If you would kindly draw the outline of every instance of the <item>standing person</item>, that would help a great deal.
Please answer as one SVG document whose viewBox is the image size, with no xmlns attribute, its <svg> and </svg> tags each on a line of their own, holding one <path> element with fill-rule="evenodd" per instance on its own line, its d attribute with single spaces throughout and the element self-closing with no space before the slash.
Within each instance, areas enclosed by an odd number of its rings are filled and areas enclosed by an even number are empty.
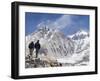
<svg viewBox="0 0 100 81">
<path fill-rule="evenodd" d="M 35 43 L 36 55 L 36 59 L 38 57 L 38 53 L 41 47 L 40 42 L 39 44 L 39 40 Z"/>
<path fill-rule="evenodd" d="M 34 49 L 34 45 L 33 41 L 29 44 L 28 48 L 29 46 L 30 57 L 32 56 Z"/>
</svg>

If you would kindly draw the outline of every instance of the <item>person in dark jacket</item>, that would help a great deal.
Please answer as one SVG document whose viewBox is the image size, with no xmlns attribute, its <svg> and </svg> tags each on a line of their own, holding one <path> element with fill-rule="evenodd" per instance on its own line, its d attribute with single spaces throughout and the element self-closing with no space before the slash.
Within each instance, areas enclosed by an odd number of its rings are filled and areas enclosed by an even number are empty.
<svg viewBox="0 0 100 81">
<path fill-rule="evenodd" d="M 36 59 L 38 57 L 38 53 L 41 47 L 40 42 L 39 44 L 39 40 L 35 43 L 36 55 Z"/>
<path fill-rule="evenodd" d="M 34 45 L 33 40 L 29 45 L 28 47 L 30 52 L 30 56 L 32 56 L 34 49 Z"/>
</svg>

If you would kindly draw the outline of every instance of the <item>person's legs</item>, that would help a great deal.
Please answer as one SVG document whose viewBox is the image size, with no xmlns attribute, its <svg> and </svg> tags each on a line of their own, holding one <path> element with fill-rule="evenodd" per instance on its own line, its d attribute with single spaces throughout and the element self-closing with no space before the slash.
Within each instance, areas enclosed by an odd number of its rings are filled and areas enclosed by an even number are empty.
<svg viewBox="0 0 100 81">
<path fill-rule="evenodd" d="M 36 58 L 38 58 L 38 50 L 36 50 Z"/>
<path fill-rule="evenodd" d="M 33 49 L 30 49 L 30 60 L 31 58 L 33 53 Z"/>
<path fill-rule="evenodd" d="M 30 49 L 30 54 L 32 57 L 33 50 L 34 49 Z"/>
</svg>

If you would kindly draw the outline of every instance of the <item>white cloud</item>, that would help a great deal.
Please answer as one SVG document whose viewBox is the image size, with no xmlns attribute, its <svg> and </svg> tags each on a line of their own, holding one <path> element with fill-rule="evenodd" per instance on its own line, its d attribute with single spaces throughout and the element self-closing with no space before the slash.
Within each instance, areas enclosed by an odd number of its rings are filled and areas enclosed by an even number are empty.
<svg viewBox="0 0 100 81">
<path fill-rule="evenodd" d="M 69 15 L 64 15 L 62 16 L 57 20 L 54 22 L 55 26 L 60 29 L 62 29 L 66 27 L 71 24 L 72 20 L 72 17 Z"/>
<path fill-rule="evenodd" d="M 62 15 L 62 16 L 54 21 L 46 20 L 48 21 L 43 21 L 37 25 L 38 28 L 42 27 L 47 26 L 51 28 L 63 29 L 64 28 L 69 26 L 72 22 L 72 16 L 68 15 Z"/>
</svg>

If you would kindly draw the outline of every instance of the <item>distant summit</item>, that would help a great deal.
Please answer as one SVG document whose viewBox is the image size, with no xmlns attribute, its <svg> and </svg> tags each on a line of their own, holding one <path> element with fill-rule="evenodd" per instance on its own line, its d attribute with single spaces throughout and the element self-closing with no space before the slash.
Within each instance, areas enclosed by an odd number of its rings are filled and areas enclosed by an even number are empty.
<svg viewBox="0 0 100 81">
<path fill-rule="evenodd" d="M 82 30 L 82 29 L 78 31 L 72 35 L 67 36 L 71 38 L 74 40 L 78 40 L 83 39 L 89 36 L 89 33 L 84 30 Z"/>
</svg>

